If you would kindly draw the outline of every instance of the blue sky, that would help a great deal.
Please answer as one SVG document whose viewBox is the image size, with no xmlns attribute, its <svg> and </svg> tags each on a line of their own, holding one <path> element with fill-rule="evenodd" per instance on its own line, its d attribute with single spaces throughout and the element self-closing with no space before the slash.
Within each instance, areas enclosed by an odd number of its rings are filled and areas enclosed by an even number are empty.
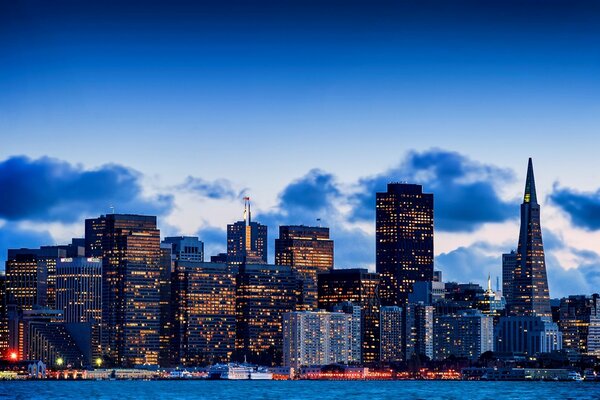
<svg viewBox="0 0 600 400">
<path fill-rule="evenodd" d="M 592 290 L 599 273 L 600 183 L 596 177 L 600 102 L 600 5 L 594 2 L 529 1 L 385 2 L 225 2 L 217 5 L 200 2 L 62 2 L 24 1 L 0 5 L 0 171 L 5 195 L 0 210 L 0 252 L 7 247 L 65 241 L 69 236 L 82 234 L 81 218 L 107 212 L 112 204 L 121 212 L 156 212 L 164 233 L 201 234 L 211 252 L 220 250 L 224 224 L 240 217 L 240 193 L 252 196 L 256 219 L 268 221 L 274 234 L 277 223 L 312 223 L 317 216 L 329 221 L 336 244 L 336 263 L 341 266 L 373 266 L 374 244 L 368 206 L 373 190 L 384 190 L 386 180 L 415 180 L 436 194 L 437 262 L 449 278 L 465 277 L 478 282 L 499 271 L 499 253 L 516 246 L 518 207 L 528 157 L 533 156 L 546 236 L 551 238 L 549 260 L 553 294 Z"/>
</svg>

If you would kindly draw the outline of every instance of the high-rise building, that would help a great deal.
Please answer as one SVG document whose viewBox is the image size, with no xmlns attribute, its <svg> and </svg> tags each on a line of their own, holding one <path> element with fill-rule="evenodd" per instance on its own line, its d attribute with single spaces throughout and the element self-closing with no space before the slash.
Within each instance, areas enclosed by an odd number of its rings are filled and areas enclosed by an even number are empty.
<svg viewBox="0 0 600 400">
<path fill-rule="evenodd" d="M 380 353 L 379 340 L 380 331 L 379 324 L 379 312 L 380 304 L 377 292 L 379 284 L 379 275 L 375 273 L 370 273 L 365 269 L 336 269 L 318 275 L 318 307 L 331 312 L 338 303 L 349 302 L 360 306 L 362 314 L 361 326 L 362 346 L 362 360 L 366 365 L 378 362 Z"/>
<path fill-rule="evenodd" d="M 108 214 L 95 219 L 86 219 L 86 249 L 91 249 L 91 253 L 100 254 L 103 260 L 103 277 L 102 281 L 103 299 L 102 326 L 102 351 L 107 364 L 126 366 L 146 364 L 154 365 L 158 364 L 160 319 L 160 289 L 159 285 L 161 269 L 160 264 L 160 233 L 156 225 L 156 217 L 126 214 Z"/>
<path fill-rule="evenodd" d="M 383 363 L 403 361 L 403 316 L 402 308 L 395 306 L 382 306 L 380 310 L 380 361 Z"/>
<path fill-rule="evenodd" d="M 303 280 L 303 284 L 299 306 L 299 310 L 314 310 L 317 306 L 317 273 L 326 272 L 333 268 L 334 244 L 329 238 L 329 228 L 323 227 L 293 226 L 279 226 L 279 238 L 275 240 L 275 265 L 290 265 Z"/>
<path fill-rule="evenodd" d="M 283 343 L 282 328 L 282 317 L 284 313 L 294 311 L 296 308 L 301 282 L 290 266 L 262 264 L 240 264 L 237 277 L 236 298 L 236 351 L 237 357 L 262 364 L 279 364 L 281 360 L 281 352 Z"/>
<path fill-rule="evenodd" d="M 494 329 L 492 317 L 487 316 L 476 310 L 466 310 L 455 314 L 434 316 L 434 358 L 438 360 L 442 360 L 452 355 L 459 357 L 465 357 L 471 359 L 476 359 L 483 353 L 489 351 L 493 351 L 494 339 Z"/>
<path fill-rule="evenodd" d="M 517 260 L 516 251 L 513 250 L 509 253 L 502 254 L 502 289 L 508 308 L 512 305 L 514 301 L 513 292 L 513 276 L 516 265 Z"/>
<path fill-rule="evenodd" d="M 352 344 L 351 315 L 347 313 L 318 311 L 319 312 L 304 311 L 302 312 L 288 312 L 283 315 L 283 365 L 297 370 L 302 366 L 310 366 L 336 364 L 349 364 L 352 360 Z"/>
<path fill-rule="evenodd" d="M 404 319 L 403 323 L 405 332 L 403 338 L 403 354 L 406 361 L 415 356 L 425 356 L 431 359 L 434 355 L 433 348 L 433 341 L 434 333 L 433 329 L 434 319 L 434 307 L 430 305 L 421 303 L 408 303 L 404 309 Z"/>
<path fill-rule="evenodd" d="M 501 292 L 497 291 L 493 291 L 491 283 L 491 276 L 492 275 L 488 274 L 488 282 L 486 291 L 482 294 L 476 297 L 475 306 L 474 308 L 479 309 L 483 314 L 492 316 L 497 317 L 503 314 L 506 306 L 506 302 L 504 297 Z"/>
<path fill-rule="evenodd" d="M 86 359 L 96 358 L 101 355 L 100 334 L 102 311 L 102 260 L 97 258 L 76 257 L 59 259 L 56 268 L 56 309 L 62 312 L 64 322 L 72 332 L 78 331 L 87 333 L 83 335 L 73 335 L 77 337 L 85 336 L 87 340 L 79 341 L 79 347 L 82 353 L 86 355 Z M 77 324 L 82 325 L 77 328 Z"/>
<path fill-rule="evenodd" d="M 512 302 L 510 310 L 513 315 L 536 316 L 552 318 L 548 285 L 546 273 L 545 258 L 540 220 L 540 208 L 537 199 L 532 161 L 530 157 L 528 164 L 528 168 L 523 202 L 521 206 L 521 225 L 516 256 L 516 263 L 513 275 Z"/>
<path fill-rule="evenodd" d="M 404 305 L 408 299 L 408 294 L 412 292 L 412 285 L 418 281 L 433 281 L 434 233 L 433 209 L 434 203 L 432 194 L 423 193 L 422 186 L 414 184 L 390 183 L 387 187 L 387 192 L 377 193 L 376 198 L 376 269 L 382 278 L 379 293 L 383 305 Z"/>
<path fill-rule="evenodd" d="M 500 318 L 495 328 L 494 336 L 495 340 L 495 351 L 507 353 L 522 353 L 528 355 L 533 355 L 537 353 L 548 353 L 553 351 L 562 349 L 562 335 L 558 328 L 557 324 L 549 321 L 546 317 L 532 316 L 509 316 Z"/>
<path fill-rule="evenodd" d="M 361 326 L 362 314 L 360 306 L 350 302 L 345 302 L 337 304 L 332 308 L 333 312 L 342 312 L 351 316 L 351 349 L 350 362 L 360 364 L 362 361 L 362 330 Z"/>
<path fill-rule="evenodd" d="M 251 220 L 251 216 L 250 201 L 249 197 L 245 197 L 244 220 L 227 225 L 227 259 L 229 264 L 234 264 L 251 263 L 249 264 L 267 263 L 267 226 Z"/>
<path fill-rule="evenodd" d="M 236 295 L 236 277 L 237 267 L 221 263 L 209 263 L 193 261 L 175 261 L 174 271 L 172 275 L 172 333 L 171 345 L 173 354 L 172 365 L 195 365 L 229 361 L 235 349 L 236 327 L 235 299 Z"/>
<path fill-rule="evenodd" d="M 6 300 L 6 275 L 0 271 L 0 359 L 4 359 L 7 354 L 9 347 L 9 339 L 8 316 Z"/>
<path fill-rule="evenodd" d="M 600 297 L 597 293 L 591 296 L 577 295 L 561 299 L 560 306 L 559 328 L 562 333 L 563 345 L 563 349 L 571 349 L 584 354 L 591 354 L 600 355 Z"/>
<path fill-rule="evenodd" d="M 181 236 L 176 237 L 165 237 L 161 243 L 172 245 L 172 250 L 171 252 L 177 260 L 185 261 L 202 262 L 204 261 L 204 243 L 197 238 L 199 237 Z"/>
<path fill-rule="evenodd" d="M 174 273 L 175 259 L 173 252 L 174 245 L 163 241 L 160 245 L 160 257 L 159 261 L 160 267 L 159 290 L 160 325 L 159 334 L 159 355 L 158 362 L 160 366 L 170 366 L 173 360 L 173 350 L 172 346 L 173 334 L 173 318 L 172 291 L 172 277 Z"/>
</svg>

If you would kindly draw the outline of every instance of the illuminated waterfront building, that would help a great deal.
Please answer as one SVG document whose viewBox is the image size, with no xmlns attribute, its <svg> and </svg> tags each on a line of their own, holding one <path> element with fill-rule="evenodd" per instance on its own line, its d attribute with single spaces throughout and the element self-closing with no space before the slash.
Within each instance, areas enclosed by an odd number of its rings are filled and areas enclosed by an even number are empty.
<svg viewBox="0 0 600 400">
<path fill-rule="evenodd" d="M 514 301 L 513 294 L 513 276 L 516 265 L 517 259 L 516 253 L 514 250 L 509 253 L 502 254 L 502 291 L 506 301 L 508 308 L 512 305 Z"/>
<path fill-rule="evenodd" d="M 434 334 L 433 330 L 434 316 L 434 307 L 423 303 L 409 303 L 404 308 L 404 322 L 403 353 L 405 360 L 409 360 L 414 356 L 419 356 L 423 355 L 433 359 L 433 340 Z"/>
<path fill-rule="evenodd" d="M 250 361 L 261 363 L 279 364 L 281 360 L 281 352 L 283 344 L 282 327 L 282 317 L 284 313 L 296 310 L 297 302 L 301 285 L 301 281 L 290 266 L 262 264 L 242 264 L 239 268 L 236 291 L 236 353 L 240 359 L 246 358 Z"/>
<path fill-rule="evenodd" d="M 317 306 L 317 273 L 326 272 L 333 268 L 334 246 L 333 240 L 329 240 L 329 228 L 323 227 L 293 226 L 279 226 L 279 238 L 275 240 L 275 265 L 290 265 L 303 280 L 303 284 L 299 306 L 299 310 L 314 310 Z"/>
<path fill-rule="evenodd" d="M 6 275 L 0 271 L 0 360 L 6 357 L 9 347 L 9 338 L 8 317 L 6 299 Z"/>
<path fill-rule="evenodd" d="M 236 295 L 236 277 L 237 267 L 221 263 L 211 263 L 188 261 L 176 261 L 172 277 L 172 333 L 171 345 L 173 353 L 172 364 L 196 366 L 203 364 L 230 361 L 232 354 L 235 349 L 236 327 L 235 299 Z"/>
<path fill-rule="evenodd" d="M 545 258 L 540 220 L 540 208 L 537 199 L 532 161 L 530 157 L 528 164 L 528 168 L 523 202 L 521 206 L 521 223 L 515 268 L 513 274 L 512 297 L 510 305 L 510 311 L 512 315 L 536 316 L 552 318 L 548 285 L 546 273 Z"/>
<path fill-rule="evenodd" d="M 352 316 L 347 313 L 318 311 L 318 312 L 305 311 L 301 312 L 291 312 L 283 314 L 283 365 L 299 370 L 300 366 L 307 366 L 337 364 L 347 364 L 352 361 Z"/>
<path fill-rule="evenodd" d="M 236 264 L 249 263 L 253 264 L 262 263 L 267 264 L 267 226 L 251 220 L 250 198 L 246 197 L 245 202 L 244 216 L 243 220 L 227 225 L 227 259 L 229 264 Z"/>
<path fill-rule="evenodd" d="M 584 354 L 600 355 L 600 297 L 597 293 L 591 296 L 577 295 L 561 299 L 560 304 L 560 312 L 559 327 L 562 334 L 563 349 L 571 349 Z"/>
<path fill-rule="evenodd" d="M 107 363 L 120 366 L 129 366 L 145 364 L 156 365 L 158 361 L 159 346 L 160 312 L 160 233 L 156 226 L 156 217 L 126 214 L 108 214 L 99 218 L 86 220 L 86 248 L 97 255 L 100 251 L 103 261 L 103 277 L 102 281 L 103 299 L 102 326 L 102 351 Z"/>
<path fill-rule="evenodd" d="M 379 291 L 382 305 L 405 305 L 413 288 L 413 284 L 418 281 L 433 281 L 434 224 L 433 217 L 433 194 L 423 193 L 422 186 L 414 184 L 389 183 L 386 192 L 376 194 L 376 271 L 380 274 L 381 280 Z"/>
<path fill-rule="evenodd" d="M 370 273 L 365 269 L 335 269 L 318 275 L 318 307 L 331 312 L 338 303 L 348 302 L 361 306 L 362 363 L 369 364 L 378 362 L 380 353 L 379 341 L 380 329 L 379 312 L 380 304 L 377 292 L 379 284 L 379 275 L 375 273 Z"/>
<path fill-rule="evenodd" d="M 509 316 L 507 317 L 500 317 L 499 321 L 494 330 L 495 344 L 494 351 L 509 353 L 520 353 L 528 355 L 533 355 L 539 353 L 548 353 L 553 351 L 562 349 L 562 335 L 556 323 L 550 322 L 546 317 L 530 316 Z"/>
<path fill-rule="evenodd" d="M 455 314 L 436 316 L 434 318 L 434 359 L 441 360 L 445 359 L 452 355 L 459 357 L 465 357 L 471 359 L 477 359 L 483 353 L 489 351 L 493 351 L 494 341 L 494 332 L 493 319 L 477 310 L 467 310 Z"/>
<path fill-rule="evenodd" d="M 403 315 L 402 308 L 395 306 L 382 306 L 380 310 L 380 361 L 383 363 L 402 361 L 404 359 L 403 354 Z"/>
<path fill-rule="evenodd" d="M 362 342 L 361 331 L 362 333 L 361 324 L 362 314 L 360 306 L 349 302 L 343 302 L 334 306 L 332 310 L 334 312 L 342 312 L 351 315 L 351 349 L 350 362 L 357 363 L 362 363 Z"/>
</svg>

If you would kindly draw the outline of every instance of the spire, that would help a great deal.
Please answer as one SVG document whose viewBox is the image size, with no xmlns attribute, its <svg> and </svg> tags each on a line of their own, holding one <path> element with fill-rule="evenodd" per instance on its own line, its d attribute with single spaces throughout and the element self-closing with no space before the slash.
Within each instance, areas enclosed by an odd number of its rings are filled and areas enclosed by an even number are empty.
<svg viewBox="0 0 600 400">
<path fill-rule="evenodd" d="M 530 203 L 537 204 L 537 200 L 535 184 L 534 175 L 533 169 L 532 158 L 529 158 L 528 165 L 527 175 L 525 188 L 524 199 L 524 203 Z"/>
<path fill-rule="evenodd" d="M 243 213 L 245 224 L 246 222 L 246 226 L 249 226 L 251 221 L 250 199 L 250 198 L 251 197 L 244 197 L 244 206 L 245 204 L 244 211 L 244 215 Z"/>
</svg>

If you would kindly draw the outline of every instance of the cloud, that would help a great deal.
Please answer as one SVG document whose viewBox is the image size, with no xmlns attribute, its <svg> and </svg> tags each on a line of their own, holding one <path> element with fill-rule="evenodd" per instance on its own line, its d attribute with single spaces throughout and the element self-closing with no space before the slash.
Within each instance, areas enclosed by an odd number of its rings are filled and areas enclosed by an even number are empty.
<svg viewBox="0 0 600 400">
<path fill-rule="evenodd" d="M 596 230 L 600 229 L 600 189 L 595 192 L 581 192 L 568 188 L 560 188 L 556 183 L 549 197 L 553 204 L 557 206 L 568 215 L 575 226 L 588 230 Z"/>
<path fill-rule="evenodd" d="M 458 153 L 437 149 L 422 152 L 409 152 L 404 161 L 396 167 L 377 175 L 360 179 L 358 186 L 358 193 L 353 196 L 354 207 L 352 220 L 374 220 L 375 193 L 385 191 L 388 182 L 406 181 L 423 185 L 425 192 L 434 193 L 435 225 L 438 230 L 454 232 L 472 232 L 483 224 L 491 222 L 502 222 L 518 216 L 518 207 L 514 204 L 501 199 L 496 188 L 502 184 L 514 182 L 514 175 L 512 171 L 474 161 Z"/>
<path fill-rule="evenodd" d="M 213 199 L 231 199 L 243 197 L 246 189 L 238 191 L 234 189 L 232 184 L 229 180 L 223 179 L 218 179 L 212 182 L 201 178 L 188 176 L 183 184 L 179 185 L 178 188 L 184 190 L 193 192 L 201 196 Z"/>
<path fill-rule="evenodd" d="M 435 269 L 443 272 L 443 281 L 468 282 L 478 283 L 482 285 L 486 284 L 488 273 L 491 274 L 494 287 L 495 287 L 495 277 L 501 277 L 501 254 L 507 250 L 502 246 L 496 245 L 487 242 L 479 241 L 469 246 L 461 247 L 446 253 L 442 253 L 435 258 Z"/>
<path fill-rule="evenodd" d="M 197 235 L 202 242 L 204 243 L 205 261 L 210 261 L 210 257 L 219 253 L 227 252 L 227 234 L 225 229 L 216 227 L 209 226 L 205 226 L 198 231 Z"/>
<path fill-rule="evenodd" d="M 54 158 L 44 157 L 33 160 L 24 156 L 14 156 L 0 162 L 0 186 L 2 190 L 2 197 L 0 201 L 0 218 L 13 221 L 18 220 L 50 221 L 71 222 L 89 215 L 96 215 L 108 211 L 109 207 L 114 206 L 117 212 L 126 212 L 146 214 L 164 214 L 172 208 L 172 195 L 157 195 L 150 199 L 142 195 L 141 174 L 129 168 L 114 164 L 108 164 L 92 170 L 86 170 L 81 167 Z"/>
</svg>

